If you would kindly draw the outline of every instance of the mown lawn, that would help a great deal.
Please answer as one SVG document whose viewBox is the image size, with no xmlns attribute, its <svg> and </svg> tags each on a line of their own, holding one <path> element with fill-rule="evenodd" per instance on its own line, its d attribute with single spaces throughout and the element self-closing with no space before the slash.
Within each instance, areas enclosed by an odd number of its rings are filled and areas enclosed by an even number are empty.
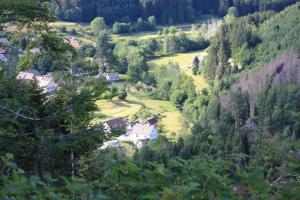
<svg viewBox="0 0 300 200">
<path fill-rule="evenodd" d="M 116 98 L 112 100 L 100 100 L 96 102 L 97 106 L 99 107 L 99 111 L 96 113 L 96 117 L 93 121 L 93 123 L 97 123 L 109 120 L 114 118 L 121 117 L 130 118 L 137 113 L 142 110 L 146 110 L 151 113 L 155 115 L 160 115 L 160 126 L 167 137 L 174 137 L 180 133 L 181 127 L 181 113 L 168 101 L 148 99 L 134 96 L 130 93 L 125 101 L 121 101 Z"/>
<path fill-rule="evenodd" d="M 199 56 L 199 57 L 201 61 L 206 54 L 206 52 L 204 51 L 196 51 L 198 52 L 183 53 L 172 56 L 157 58 L 159 59 L 155 59 L 148 61 L 149 67 L 150 65 L 150 71 L 152 67 L 152 69 L 156 66 L 161 65 L 165 65 L 169 63 L 169 62 L 173 62 L 177 63 L 180 67 L 181 71 L 192 78 L 197 89 L 200 91 L 205 88 L 207 87 L 207 85 L 204 78 L 203 77 L 198 75 L 196 76 L 192 74 L 192 63 L 195 56 Z"/>
</svg>

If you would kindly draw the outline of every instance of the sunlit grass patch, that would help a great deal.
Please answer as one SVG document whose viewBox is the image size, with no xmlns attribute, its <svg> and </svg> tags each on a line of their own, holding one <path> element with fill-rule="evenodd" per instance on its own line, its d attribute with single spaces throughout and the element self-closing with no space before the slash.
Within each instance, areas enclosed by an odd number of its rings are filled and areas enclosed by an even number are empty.
<svg viewBox="0 0 300 200">
<path fill-rule="evenodd" d="M 163 129 L 163 131 L 167 136 L 174 137 L 172 133 L 176 133 L 175 136 L 180 132 L 181 128 L 181 113 L 168 101 L 149 99 L 143 98 L 139 98 L 131 94 L 130 93 L 125 101 L 121 101 L 116 98 L 112 100 L 100 100 L 96 102 L 97 106 L 99 107 L 99 111 L 96 113 L 96 117 L 93 121 L 94 124 L 97 123 L 120 117 L 128 118 L 129 119 L 139 112 L 146 110 L 154 115 L 159 116 L 160 120 L 160 125 Z"/>
<path fill-rule="evenodd" d="M 203 77 L 198 75 L 196 76 L 192 74 L 192 64 L 194 57 L 199 56 L 200 60 L 201 61 L 206 54 L 206 52 L 204 51 L 196 51 L 198 52 L 194 52 L 177 54 L 173 56 L 161 57 L 162 58 L 155 59 L 148 61 L 148 63 L 150 67 L 150 71 L 156 66 L 169 64 L 167 63 L 172 62 L 173 62 L 177 63 L 180 67 L 181 71 L 192 78 L 196 87 L 200 92 L 202 89 L 207 87 L 207 85 L 204 78 Z"/>
</svg>

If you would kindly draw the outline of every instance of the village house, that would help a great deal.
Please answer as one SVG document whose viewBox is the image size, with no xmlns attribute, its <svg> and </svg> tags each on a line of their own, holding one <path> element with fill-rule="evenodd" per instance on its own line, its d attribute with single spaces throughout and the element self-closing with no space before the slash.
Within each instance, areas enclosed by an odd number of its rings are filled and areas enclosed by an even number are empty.
<svg viewBox="0 0 300 200">
<path fill-rule="evenodd" d="M 118 73 L 114 72 L 110 72 L 112 73 L 107 73 L 106 76 L 107 81 L 112 82 L 120 81 L 119 80 L 119 78 Z"/>
<path fill-rule="evenodd" d="M 158 135 L 156 128 L 152 125 L 143 123 L 138 123 L 131 126 L 127 127 L 126 132 L 126 134 L 119 137 L 118 138 L 119 141 L 130 141 L 135 144 L 138 148 L 140 148 L 146 143 L 153 140 L 157 139 Z"/>
<path fill-rule="evenodd" d="M 151 117 L 149 118 L 144 122 L 147 124 L 152 125 L 156 127 L 158 124 L 158 119 L 155 117 Z"/>
<path fill-rule="evenodd" d="M 124 129 L 124 131 L 127 125 L 127 121 L 122 118 L 116 118 L 111 120 L 110 120 L 103 123 L 104 131 L 107 134 L 111 133 L 113 129 Z"/>
<path fill-rule="evenodd" d="M 38 86 L 43 89 L 44 92 L 47 93 L 52 93 L 58 86 L 59 85 L 55 83 L 54 78 L 51 74 L 45 75 L 42 76 L 37 70 L 33 69 L 25 71 L 23 71 L 19 72 L 17 79 L 20 80 L 27 82 L 27 83 L 33 81 L 37 81 Z"/>
<path fill-rule="evenodd" d="M 133 125 L 129 125 L 126 129 L 126 134 L 123 134 L 116 139 L 118 140 L 109 141 L 104 143 L 102 147 L 99 149 L 103 150 L 110 147 L 119 147 L 120 142 L 132 142 L 139 149 L 143 147 L 147 142 L 157 139 L 158 135 L 157 130 L 154 125 L 147 124 L 143 123 L 137 123 Z"/>
<path fill-rule="evenodd" d="M 19 72 L 18 76 L 17 74 L 17 79 L 25 81 L 32 81 L 36 80 L 37 75 L 38 76 L 42 76 L 41 75 L 38 71 L 34 69 L 32 69 L 28 70 Z"/>
<path fill-rule="evenodd" d="M 51 93 L 55 91 L 58 86 L 58 85 L 59 84 L 55 83 L 54 78 L 51 74 L 47 74 L 49 75 L 39 76 L 37 77 L 38 85 L 38 86 L 44 90 L 44 93 Z"/>
<path fill-rule="evenodd" d="M 68 40 L 70 44 L 73 48 L 78 49 L 80 48 L 79 42 L 77 40 L 74 36 L 70 36 L 69 35 Z"/>
</svg>

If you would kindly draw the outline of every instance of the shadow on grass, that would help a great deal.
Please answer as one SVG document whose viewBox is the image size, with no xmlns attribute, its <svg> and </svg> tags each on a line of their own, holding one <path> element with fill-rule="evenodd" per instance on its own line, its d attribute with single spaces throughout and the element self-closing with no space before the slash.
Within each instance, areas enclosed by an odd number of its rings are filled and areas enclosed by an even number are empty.
<svg viewBox="0 0 300 200">
<path fill-rule="evenodd" d="M 131 105 L 127 105 L 125 102 L 115 101 L 117 100 L 112 100 L 112 103 L 117 104 L 115 105 L 129 108 L 130 106 Z M 127 100 L 126 102 L 128 102 Z"/>
<path fill-rule="evenodd" d="M 103 114 L 104 113 L 98 112 L 94 114 L 94 118 L 100 119 L 104 119 L 113 118 L 112 116 Z"/>
<path fill-rule="evenodd" d="M 139 105 L 143 108 L 146 108 L 146 105 L 143 103 L 138 101 L 130 100 L 126 100 L 126 102 L 128 102 L 130 104 L 134 104 Z"/>
</svg>

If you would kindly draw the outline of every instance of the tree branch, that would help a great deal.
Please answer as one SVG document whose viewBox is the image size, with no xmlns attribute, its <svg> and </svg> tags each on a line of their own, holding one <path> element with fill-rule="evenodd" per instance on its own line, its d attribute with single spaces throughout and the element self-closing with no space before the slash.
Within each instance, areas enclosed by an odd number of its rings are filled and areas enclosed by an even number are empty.
<svg viewBox="0 0 300 200">
<path fill-rule="evenodd" d="M 0 105 L 0 109 L 7 111 L 13 114 L 13 116 L 14 114 L 16 119 L 18 118 L 22 118 L 26 120 L 34 121 L 38 121 L 42 120 L 40 118 L 27 116 L 23 114 L 20 113 L 22 109 L 21 107 L 17 112 L 11 109 L 6 106 Z"/>
</svg>

